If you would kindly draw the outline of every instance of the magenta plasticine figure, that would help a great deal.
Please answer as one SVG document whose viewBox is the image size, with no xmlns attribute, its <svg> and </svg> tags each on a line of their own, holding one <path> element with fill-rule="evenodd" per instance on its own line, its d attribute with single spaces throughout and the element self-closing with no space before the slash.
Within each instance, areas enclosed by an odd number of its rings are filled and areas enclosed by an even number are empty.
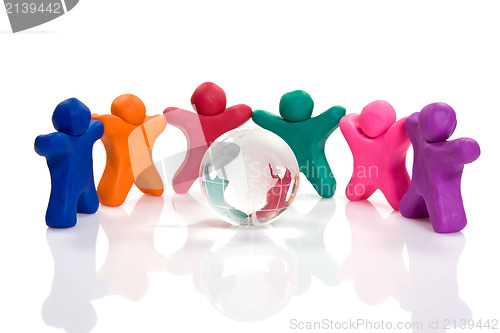
<svg viewBox="0 0 500 333">
<path fill-rule="evenodd" d="M 460 185 L 464 164 L 470 163 L 476 160 L 480 154 L 480 148 L 475 140 L 468 138 L 462 138 L 450 141 L 446 141 L 453 133 L 457 124 L 455 111 L 446 103 L 433 103 L 423 108 L 421 112 L 414 113 L 406 120 L 406 127 L 414 149 L 413 177 L 408 191 L 403 198 L 400 205 L 400 213 L 406 218 L 418 218 L 429 217 L 435 231 L 439 233 L 450 233 L 457 232 L 463 229 L 467 222 L 462 200 Z"/>
<path fill-rule="evenodd" d="M 406 154 L 410 144 L 406 131 L 404 117 L 396 122 L 396 114 L 394 109 L 388 102 L 379 100 L 366 105 L 360 114 L 350 114 L 340 119 L 340 128 L 350 147 L 353 155 L 354 165 L 352 177 L 346 189 L 346 197 L 352 201 L 364 200 L 370 197 L 376 190 L 380 189 L 393 209 L 398 210 L 401 199 L 409 187 L 410 179 L 406 167 Z"/>
</svg>

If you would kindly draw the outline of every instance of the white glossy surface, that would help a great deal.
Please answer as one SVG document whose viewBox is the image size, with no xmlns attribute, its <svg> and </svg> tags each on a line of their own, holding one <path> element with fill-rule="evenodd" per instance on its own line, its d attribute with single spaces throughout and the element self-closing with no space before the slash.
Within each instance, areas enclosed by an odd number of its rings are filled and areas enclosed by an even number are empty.
<svg viewBox="0 0 500 333">
<path fill-rule="evenodd" d="M 366 1 L 317 0 L 308 2 L 291 0 L 220 1 L 82 0 L 69 14 L 26 33 L 11 35 L 6 15 L 0 13 L 0 108 L 3 126 L 0 132 L 2 185 L 0 248 L 0 332 L 193 332 L 294 332 L 289 321 L 356 320 L 403 322 L 434 319 L 499 319 L 500 291 L 498 200 L 499 178 L 498 99 L 500 70 L 499 1 L 422 0 L 411 4 L 402 0 Z M 97 113 L 107 113 L 115 96 L 131 92 L 143 98 L 149 115 L 160 114 L 168 105 L 190 109 L 189 100 L 194 89 L 203 81 L 214 81 L 226 91 L 229 106 L 240 103 L 277 113 L 280 96 L 290 90 L 305 89 L 315 100 L 314 116 L 334 105 L 344 105 L 348 113 L 358 112 L 371 101 L 384 98 L 394 106 L 399 118 L 417 111 L 430 102 L 447 101 L 457 112 L 458 125 L 453 138 L 472 137 L 481 145 L 482 156 L 464 169 L 462 191 L 469 224 L 460 235 L 436 235 L 427 223 L 407 220 L 392 212 L 378 193 L 369 203 L 348 204 L 343 193 L 352 171 L 352 156 L 338 129 L 328 140 L 325 151 L 339 185 L 334 199 L 320 201 L 303 177 L 297 199 L 283 217 L 264 230 L 239 230 L 222 221 L 206 207 L 196 183 L 191 196 L 174 196 L 170 188 L 162 198 L 143 198 L 135 188 L 122 209 L 102 208 L 95 216 L 80 216 L 76 229 L 48 231 L 43 221 L 51 184 L 45 161 L 32 150 L 35 136 L 53 131 L 50 119 L 54 108 L 63 98 L 78 97 Z M 169 125 L 158 139 L 153 152 L 156 160 L 182 161 L 185 140 L 182 133 Z M 105 161 L 104 148 L 99 142 L 94 151 L 96 180 L 101 176 Z M 163 169 L 168 178 L 176 170 Z M 411 168 L 411 149 L 407 163 Z"/>
</svg>

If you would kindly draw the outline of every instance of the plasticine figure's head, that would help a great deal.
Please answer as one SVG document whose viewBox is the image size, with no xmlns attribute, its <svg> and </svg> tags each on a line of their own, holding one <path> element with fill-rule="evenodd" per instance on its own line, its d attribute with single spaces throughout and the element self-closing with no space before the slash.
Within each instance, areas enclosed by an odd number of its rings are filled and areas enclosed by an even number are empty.
<svg viewBox="0 0 500 333">
<path fill-rule="evenodd" d="M 136 125 L 142 125 L 145 119 L 146 115 L 146 109 L 144 104 L 140 98 L 132 94 L 125 94 L 118 97 L 112 102 L 111 109 L 111 113 L 129 123 Z"/>
<path fill-rule="evenodd" d="M 418 123 L 421 133 L 424 139 L 429 142 L 438 142 L 447 140 L 453 133 L 456 127 L 457 123 L 455 111 L 447 104 L 443 103 L 433 103 L 425 106 L 419 114 Z"/>
<path fill-rule="evenodd" d="M 281 117 L 286 120 L 292 122 L 304 121 L 310 118 L 312 114 L 314 106 L 314 102 L 310 95 L 304 91 L 300 90 L 296 90 L 283 95 L 280 101 L 279 110 Z"/>
<path fill-rule="evenodd" d="M 70 98 L 60 103 L 56 108 L 53 114 L 52 121 L 55 129 L 60 132 L 70 135 L 77 136 L 84 134 L 88 129 L 91 119 L 91 113 L 88 107 L 76 98 Z"/>
<path fill-rule="evenodd" d="M 368 104 L 364 107 L 359 116 L 359 124 L 360 128 L 365 135 L 371 138 L 375 138 L 385 133 L 396 121 L 396 113 L 392 105 L 387 102 L 382 100 L 378 100 Z"/>
<path fill-rule="evenodd" d="M 217 85 L 211 82 L 205 82 L 198 87 L 194 92 L 191 98 L 191 103 L 195 111 L 199 114 L 209 116 L 216 115 L 223 112 L 226 108 L 226 96 L 224 91 Z"/>
</svg>

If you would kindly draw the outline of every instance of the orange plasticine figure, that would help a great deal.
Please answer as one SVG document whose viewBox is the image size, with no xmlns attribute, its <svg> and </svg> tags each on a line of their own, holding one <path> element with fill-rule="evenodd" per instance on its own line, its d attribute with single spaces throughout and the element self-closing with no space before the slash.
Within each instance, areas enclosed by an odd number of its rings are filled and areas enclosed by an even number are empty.
<svg viewBox="0 0 500 333">
<path fill-rule="evenodd" d="M 143 193 L 158 196 L 163 194 L 163 182 L 152 160 L 152 150 L 155 140 L 165 129 L 167 121 L 163 115 L 151 116 L 146 116 L 145 104 L 137 96 L 130 94 L 118 96 L 112 103 L 110 115 L 101 115 L 93 114 L 92 119 L 99 120 L 104 123 L 104 134 L 102 139 L 107 155 L 106 166 L 97 189 L 99 200 L 102 204 L 109 206 L 120 206 L 125 200 L 134 182 Z"/>
</svg>

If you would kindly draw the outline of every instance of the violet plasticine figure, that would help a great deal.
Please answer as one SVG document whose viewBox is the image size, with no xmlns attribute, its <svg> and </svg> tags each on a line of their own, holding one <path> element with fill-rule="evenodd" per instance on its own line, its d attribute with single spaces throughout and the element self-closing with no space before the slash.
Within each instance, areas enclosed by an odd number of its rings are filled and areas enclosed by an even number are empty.
<svg viewBox="0 0 500 333">
<path fill-rule="evenodd" d="M 400 213 L 406 218 L 420 218 L 429 217 L 435 231 L 439 233 L 450 233 L 457 232 L 463 229 L 467 222 L 462 200 L 460 184 L 464 165 L 474 161 L 480 156 L 480 147 L 475 140 L 468 138 L 462 138 L 450 141 L 446 141 L 453 133 L 457 124 L 455 111 L 446 103 L 433 103 L 423 108 L 421 112 L 414 113 L 406 120 L 406 128 L 414 149 L 413 177 L 408 191 L 403 198 L 400 205 Z"/>
</svg>

